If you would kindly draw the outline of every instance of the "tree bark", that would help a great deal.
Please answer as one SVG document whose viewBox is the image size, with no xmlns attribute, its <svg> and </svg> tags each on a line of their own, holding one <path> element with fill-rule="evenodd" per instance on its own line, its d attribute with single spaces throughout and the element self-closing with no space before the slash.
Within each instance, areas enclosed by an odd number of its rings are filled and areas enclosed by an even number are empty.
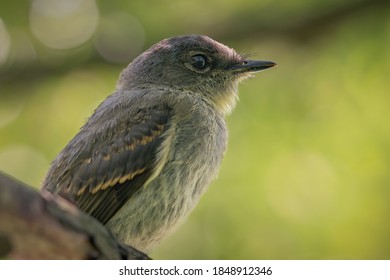
<svg viewBox="0 0 390 280">
<path fill-rule="evenodd" d="M 28 186 L 0 172 L 0 259 L 119 259 L 150 259 L 147 255 L 118 241 L 104 226 L 92 217 L 81 211 L 74 205 L 58 196 L 54 196 L 48 192 L 39 192 Z"/>
</svg>

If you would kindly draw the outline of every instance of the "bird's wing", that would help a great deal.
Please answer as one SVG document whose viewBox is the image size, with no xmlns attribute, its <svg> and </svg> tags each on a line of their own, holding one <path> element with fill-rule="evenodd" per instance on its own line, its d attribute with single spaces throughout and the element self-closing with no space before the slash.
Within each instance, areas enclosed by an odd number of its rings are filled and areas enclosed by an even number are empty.
<svg viewBox="0 0 390 280">
<path fill-rule="evenodd" d="M 104 129 L 111 129 L 114 136 L 106 137 L 106 133 L 94 136 L 101 139 L 91 139 L 92 147 L 89 151 L 79 156 L 77 162 L 73 163 L 72 174 L 67 174 L 67 180 L 61 183 L 64 187 L 62 193 L 66 195 L 66 190 L 73 201 L 78 205 L 80 209 L 90 214 L 104 224 L 117 212 L 136 191 L 157 176 L 165 163 L 171 135 L 167 132 L 172 126 L 172 116 L 170 108 L 161 105 L 157 107 L 139 109 L 138 114 L 132 115 L 132 120 L 116 118 L 116 123 Z"/>
</svg>

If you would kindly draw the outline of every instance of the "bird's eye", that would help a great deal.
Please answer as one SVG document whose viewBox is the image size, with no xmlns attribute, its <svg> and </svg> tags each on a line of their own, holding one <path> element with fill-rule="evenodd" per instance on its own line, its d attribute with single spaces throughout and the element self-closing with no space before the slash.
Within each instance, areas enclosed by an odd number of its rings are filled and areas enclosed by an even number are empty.
<svg viewBox="0 0 390 280">
<path fill-rule="evenodd" d="M 204 55 L 199 55 L 201 54 L 192 56 L 192 58 L 191 63 L 193 67 L 200 70 L 205 68 L 207 65 L 207 57 Z"/>
</svg>

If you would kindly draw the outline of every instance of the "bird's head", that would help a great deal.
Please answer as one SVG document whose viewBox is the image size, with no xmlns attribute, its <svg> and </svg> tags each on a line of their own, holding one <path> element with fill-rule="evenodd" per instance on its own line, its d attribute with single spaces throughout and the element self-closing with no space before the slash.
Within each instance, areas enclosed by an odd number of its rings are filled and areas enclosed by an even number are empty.
<svg viewBox="0 0 390 280">
<path fill-rule="evenodd" d="M 124 90 L 139 87 L 162 87 L 172 89 L 178 89 L 182 91 L 198 94 L 202 98 L 213 105 L 219 111 L 224 114 L 229 113 L 235 106 L 238 96 L 238 83 L 242 80 L 251 76 L 252 73 L 257 72 L 272 67 L 277 64 L 269 61 L 248 60 L 243 56 L 237 53 L 233 49 L 202 35 L 186 35 L 165 39 L 156 44 L 133 60 L 126 69 L 122 72 L 121 77 L 118 83 L 118 87 Z"/>
</svg>

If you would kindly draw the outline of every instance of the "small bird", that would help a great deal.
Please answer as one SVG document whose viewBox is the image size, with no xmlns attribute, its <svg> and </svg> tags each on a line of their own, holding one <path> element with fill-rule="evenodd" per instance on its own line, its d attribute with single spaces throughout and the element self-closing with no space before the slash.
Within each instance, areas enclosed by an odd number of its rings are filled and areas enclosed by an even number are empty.
<svg viewBox="0 0 390 280">
<path fill-rule="evenodd" d="M 119 240 L 144 252 L 149 252 L 191 212 L 210 183 L 216 176 L 226 149 L 228 136 L 225 118 L 234 108 L 238 99 L 238 83 L 254 73 L 277 65 L 269 61 L 248 60 L 230 48 L 203 35 L 183 35 L 162 40 L 134 59 L 121 73 L 115 92 L 101 103 L 76 135 L 59 154 L 53 162 L 44 180 L 42 188 L 72 201 L 82 210 L 106 225 Z"/>
</svg>

